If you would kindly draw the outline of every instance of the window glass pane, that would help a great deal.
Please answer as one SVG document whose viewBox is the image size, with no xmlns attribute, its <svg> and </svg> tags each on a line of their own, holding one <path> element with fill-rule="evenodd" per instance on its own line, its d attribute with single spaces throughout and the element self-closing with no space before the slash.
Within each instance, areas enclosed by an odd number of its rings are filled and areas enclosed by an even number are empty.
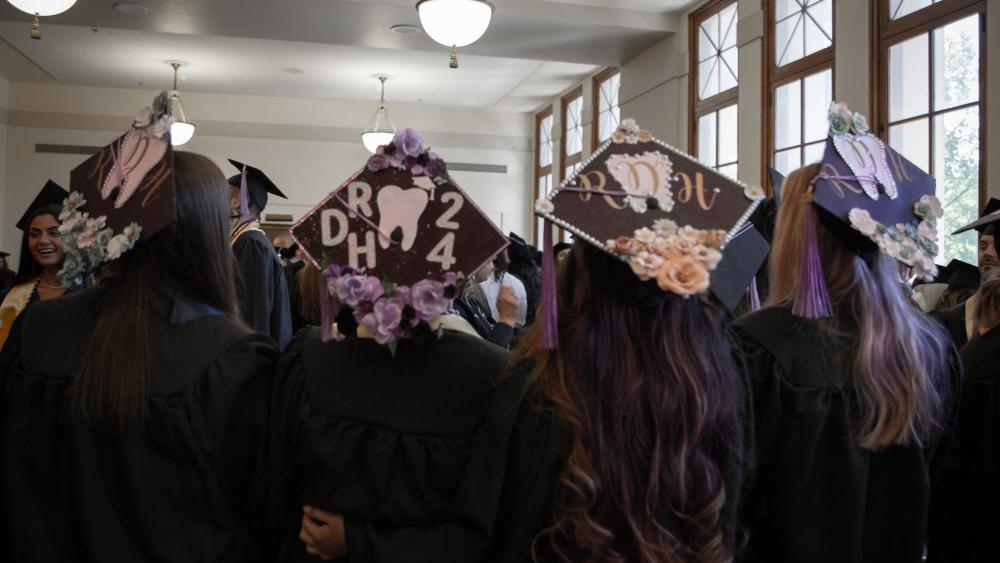
<svg viewBox="0 0 1000 563">
<path fill-rule="evenodd" d="M 564 173 L 563 177 L 564 181 L 581 168 L 582 163 L 576 163 L 568 166 L 564 169 Z"/>
<path fill-rule="evenodd" d="M 801 150 L 797 147 L 790 150 L 775 152 L 774 166 L 779 172 L 786 176 L 793 171 L 800 167 Z"/>
<path fill-rule="evenodd" d="M 583 102 L 582 95 L 570 101 L 566 107 L 566 155 L 569 156 L 581 152 L 582 148 L 582 104 Z"/>
<path fill-rule="evenodd" d="M 713 112 L 699 117 L 698 124 L 698 156 L 699 160 L 709 166 L 715 166 L 716 162 L 716 123 L 717 113 Z"/>
<path fill-rule="evenodd" d="M 929 112 L 929 87 L 928 34 L 923 34 L 889 47 L 889 121 L 896 121 Z"/>
<path fill-rule="evenodd" d="M 553 116 L 550 115 L 541 120 L 538 133 L 539 139 L 539 167 L 544 167 L 552 164 L 553 154 L 553 145 L 551 133 L 553 122 Z"/>
<path fill-rule="evenodd" d="M 943 218 L 938 227 L 938 232 L 946 234 L 975 219 L 978 215 L 979 191 L 979 128 L 980 122 L 978 105 L 934 116 L 933 126 L 934 158 L 934 175 L 937 180 L 937 196 L 945 205 Z M 943 257 L 944 263 L 953 258 L 958 258 L 973 264 L 977 262 L 976 239 L 974 231 L 969 237 L 943 236 Z"/>
<path fill-rule="evenodd" d="M 824 49 L 832 45 L 833 31 L 832 0 L 778 0 L 775 21 L 775 59 L 777 66 L 782 66 Z"/>
<path fill-rule="evenodd" d="M 939 0 L 891 0 L 889 4 L 889 11 L 890 19 L 897 19 L 938 2 Z"/>
<path fill-rule="evenodd" d="M 807 145 L 803 148 L 804 155 L 803 160 L 803 164 L 809 164 L 821 161 L 822 159 L 826 144 L 824 140 L 823 141 Z"/>
<path fill-rule="evenodd" d="M 801 81 L 797 80 L 788 84 L 778 87 L 775 94 L 775 148 L 782 149 L 799 144 L 801 140 Z"/>
<path fill-rule="evenodd" d="M 718 172 L 729 177 L 733 179 L 737 179 L 738 169 L 738 164 L 730 164 L 732 165 L 722 166 L 718 168 Z"/>
<path fill-rule="evenodd" d="M 979 100 L 979 14 L 975 14 L 937 29 L 933 33 L 934 63 L 934 104 L 936 111 Z"/>
<path fill-rule="evenodd" d="M 832 101 L 832 70 L 828 70 L 809 76 L 804 79 L 804 141 L 807 142 L 825 139 L 828 133 L 827 111 Z"/>
<path fill-rule="evenodd" d="M 722 109 L 718 113 L 718 163 L 723 164 L 732 163 L 738 161 L 737 148 L 737 106 L 735 104 Z"/>
<path fill-rule="evenodd" d="M 722 52 L 720 59 L 720 84 L 719 88 L 721 92 L 725 91 L 738 85 L 738 49 L 734 47 Z"/>
<path fill-rule="evenodd" d="M 735 2 L 727 7 L 722 9 L 719 14 L 720 21 L 721 39 L 720 48 L 724 50 L 736 46 L 737 10 L 737 5 Z"/>
<path fill-rule="evenodd" d="M 619 110 L 618 106 L 620 79 L 620 74 L 616 73 L 601 83 L 599 88 L 598 137 L 599 143 L 606 141 L 617 127 L 619 122 Z"/>
<path fill-rule="evenodd" d="M 920 119 L 889 127 L 889 146 L 926 172 L 930 172 L 929 163 L 929 147 L 930 137 L 928 128 L 929 124 L 927 117 Z"/>
<path fill-rule="evenodd" d="M 733 3 L 723 8 L 703 21 L 699 24 L 697 52 L 698 68 L 698 91 L 699 99 L 705 99 L 736 86 L 738 82 L 738 69 L 736 39 L 737 17 L 736 3 Z"/>
<path fill-rule="evenodd" d="M 706 99 L 719 93 L 718 84 L 718 70 L 719 60 L 716 56 L 711 59 L 701 62 L 698 69 L 700 90 L 699 99 Z"/>
</svg>

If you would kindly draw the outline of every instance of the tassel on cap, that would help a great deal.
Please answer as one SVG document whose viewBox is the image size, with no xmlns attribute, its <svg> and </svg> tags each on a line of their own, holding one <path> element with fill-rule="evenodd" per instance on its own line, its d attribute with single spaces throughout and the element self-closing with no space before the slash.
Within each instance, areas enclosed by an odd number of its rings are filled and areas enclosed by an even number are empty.
<svg viewBox="0 0 1000 563">
<path fill-rule="evenodd" d="M 816 212 L 811 202 L 806 202 L 803 221 L 803 247 L 801 259 L 798 286 L 792 310 L 793 315 L 808 318 L 832 317 L 832 309 L 819 255 L 816 233 Z"/>
<path fill-rule="evenodd" d="M 241 173 L 240 188 L 240 212 L 243 217 L 247 217 L 250 215 L 249 206 L 249 197 L 247 181 L 247 173 L 246 165 L 244 165 Z"/>
<path fill-rule="evenodd" d="M 757 286 L 756 277 L 755 275 L 751 280 L 750 284 L 747 289 L 747 303 L 749 312 L 753 312 L 758 311 L 761 307 L 760 299 Z"/>
<path fill-rule="evenodd" d="M 556 298 L 555 273 L 555 261 L 553 241 L 553 227 L 549 221 L 543 221 L 543 241 L 542 278 L 542 347 L 546 350 L 558 350 L 558 322 Z"/>
</svg>

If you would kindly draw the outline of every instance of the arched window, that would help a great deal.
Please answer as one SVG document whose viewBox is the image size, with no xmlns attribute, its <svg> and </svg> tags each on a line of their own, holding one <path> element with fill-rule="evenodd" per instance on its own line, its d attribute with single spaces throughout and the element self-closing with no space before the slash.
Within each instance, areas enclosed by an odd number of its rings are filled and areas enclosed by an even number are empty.
<svg viewBox="0 0 1000 563">
<path fill-rule="evenodd" d="M 689 150 L 704 163 L 723 173 L 735 178 L 738 170 L 737 145 L 738 85 L 739 81 L 737 35 L 737 3 L 732 0 L 720 0 L 707 4 L 690 16 L 691 67 L 693 71 L 689 92 L 691 120 L 689 143 Z"/>
</svg>

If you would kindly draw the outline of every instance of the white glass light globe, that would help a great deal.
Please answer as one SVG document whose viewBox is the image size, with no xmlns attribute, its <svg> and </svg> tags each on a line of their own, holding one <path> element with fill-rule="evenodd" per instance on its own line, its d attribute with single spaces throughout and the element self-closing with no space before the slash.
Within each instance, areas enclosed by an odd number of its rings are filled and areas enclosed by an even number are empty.
<svg viewBox="0 0 1000 563">
<path fill-rule="evenodd" d="M 8 2 L 18 9 L 31 15 L 48 16 L 56 15 L 64 12 L 73 6 L 77 0 L 8 0 Z"/>
<path fill-rule="evenodd" d="M 195 130 L 195 125 L 191 123 L 178 121 L 173 123 L 170 130 L 171 144 L 174 146 L 179 146 L 185 144 L 193 137 Z"/>
<path fill-rule="evenodd" d="M 421 24 L 425 32 L 435 41 L 448 47 L 464 47 L 478 40 L 486 31 L 490 23 L 494 8 L 492 4 L 483 0 L 422 0 L 416 4 Z"/>
<path fill-rule="evenodd" d="M 378 148 L 380 146 L 389 144 L 394 139 L 394 134 L 390 132 L 366 132 L 362 134 L 362 141 L 368 151 L 374 154 Z"/>
</svg>

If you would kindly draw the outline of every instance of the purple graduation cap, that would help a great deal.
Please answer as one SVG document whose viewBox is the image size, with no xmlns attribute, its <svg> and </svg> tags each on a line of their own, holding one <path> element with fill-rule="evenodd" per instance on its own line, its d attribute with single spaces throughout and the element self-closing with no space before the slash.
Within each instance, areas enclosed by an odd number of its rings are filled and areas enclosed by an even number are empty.
<svg viewBox="0 0 1000 563">
<path fill-rule="evenodd" d="M 942 216 L 941 204 L 935 196 L 935 180 L 869 132 L 864 117 L 849 110 L 845 104 L 832 103 L 828 113 L 830 132 L 818 175 L 812 181 L 812 204 L 817 213 L 806 213 L 806 225 L 816 215 L 837 237 L 860 253 L 880 251 L 909 266 L 919 278 L 932 279 L 938 271 L 934 259 L 938 252 L 937 222 Z M 830 316 L 831 310 L 814 239 L 814 229 L 807 226 L 806 238 L 800 282 L 792 313 L 806 317 Z"/>
<path fill-rule="evenodd" d="M 135 246 L 141 236 L 147 238 L 175 222 L 173 154 L 169 136 L 170 125 L 174 121 L 166 112 L 162 93 L 151 106 L 143 109 L 129 130 L 71 171 L 71 190 L 60 216 L 65 260 L 59 276 L 68 285 L 82 285 L 83 277 L 104 263 L 115 260 Z"/>
<path fill-rule="evenodd" d="M 326 271 L 330 293 L 322 325 L 326 338 L 339 306 L 351 306 L 360 325 L 370 330 L 378 342 L 389 345 L 422 322 L 429 322 L 449 309 L 460 279 L 483 267 L 509 244 L 505 236 L 447 173 L 446 162 L 428 148 L 414 131 L 408 129 L 398 133 L 391 144 L 379 148 L 367 163 L 298 221 L 290 232 L 316 266 Z M 396 323 L 395 309 L 399 308 L 402 320 Z"/>
<path fill-rule="evenodd" d="M 536 214 L 545 218 L 543 272 L 543 346 L 547 349 L 557 348 L 554 271 L 551 233 L 553 224 L 568 230 L 577 238 L 600 248 L 626 262 L 641 280 L 655 280 L 661 289 L 686 297 L 703 293 L 712 287 L 713 273 L 724 259 L 723 250 L 736 235 L 764 196 L 762 188 L 743 185 L 705 166 L 686 154 L 654 138 L 631 119 L 624 119 L 610 141 L 590 157 L 576 174 L 535 205 Z M 724 293 L 742 295 L 760 264 L 740 264 L 734 259 L 730 264 L 734 279 L 715 285 Z"/>
</svg>

